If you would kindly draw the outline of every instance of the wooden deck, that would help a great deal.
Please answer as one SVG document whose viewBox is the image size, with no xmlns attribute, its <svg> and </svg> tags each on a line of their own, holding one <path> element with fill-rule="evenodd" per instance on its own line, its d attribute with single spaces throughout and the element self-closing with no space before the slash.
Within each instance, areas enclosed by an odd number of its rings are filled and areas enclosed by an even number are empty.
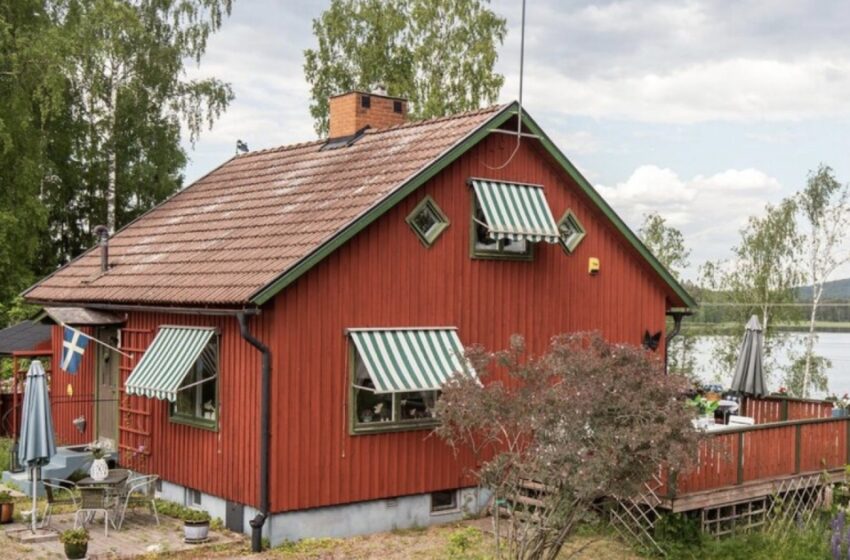
<svg viewBox="0 0 850 560">
<path fill-rule="evenodd" d="M 821 478 L 810 476 L 823 474 L 831 482 L 845 480 L 845 465 L 850 464 L 850 417 L 832 418 L 832 405 L 821 401 L 798 400 L 782 398 L 750 399 L 742 404 L 743 413 L 756 419 L 757 425 L 738 427 L 710 434 L 701 445 L 696 466 L 685 472 L 664 475 L 658 493 L 662 507 L 678 512 L 694 510 L 773 495 L 789 480 L 809 476 L 805 484 L 816 484 Z"/>
</svg>

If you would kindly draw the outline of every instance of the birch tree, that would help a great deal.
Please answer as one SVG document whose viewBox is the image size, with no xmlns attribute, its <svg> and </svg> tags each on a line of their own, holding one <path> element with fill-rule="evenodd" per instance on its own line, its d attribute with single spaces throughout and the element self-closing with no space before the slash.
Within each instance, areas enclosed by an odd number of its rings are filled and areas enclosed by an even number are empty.
<svg viewBox="0 0 850 560">
<path fill-rule="evenodd" d="M 120 198 L 124 195 L 124 204 L 132 204 L 132 193 L 122 193 L 120 181 L 122 165 L 119 146 L 120 123 L 136 114 L 146 123 L 173 128 L 185 125 L 193 144 L 205 125 L 211 126 L 233 98 L 229 85 L 214 78 L 197 80 L 187 78 L 185 65 L 187 60 L 199 61 L 205 51 L 208 37 L 221 26 L 223 18 L 230 12 L 232 0 L 62 0 L 58 11 L 59 23 L 74 38 L 66 58 L 66 70 L 78 116 L 86 124 L 84 141 L 91 166 L 104 166 L 106 183 L 101 191 L 105 206 L 106 226 L 113 233 L 118 225 Z"/>
<path fill-rule="evenodd" d="M 807 185 L 798 195 L 800 211 L 808 227 L 804 237 L 804 257 L 807 280 L 812 289 L 812 298 L 803 361 L 801 388 L 802 396 L 808 396 L 813 378 L 823 378 L 825 361 L 814 354 L 814 346 L 817 339 L 816 327 L 817 311 L 822 298 L 825 284 L 838 268 L 850 261 L 850 252 L 844 244 L 850 222 L 850 187 L 839 183 L 830 167 L 822 164 L 816 171 L 809 174 Z"/>
<path fill-rule="evenodd" d="M 728 306 L 729 314 L 735 326 L 731 336 L 724 337 L 716 349 L 714 359 L 722 371 L 729 373 L 734 365 L 746 321 L 752 313 L 758 316 L 765 335 L 764 353 L 770 370 L 772 355 L 788 341 L 774 327 L 779 320 L 793 316 L 792 309 L 783 304 L 795 302 L 795 292 L 802 278 L 798 262 L 799 258 L 800 237 L 796 223 L 797 204 L 795 199 L 787 199 L 776 205 L 767 205 L 765 215 L 758 217 L 750 217 L 746 226 L 740 231 L 741 240 L 733 249 L 733 257 L 725 262 L 708 262 L 700 269 L 707 302 Z"/>
<path fill-rule="evenodd" d="M 311 87 L 312 100 L 310 110 L 317 134 L 324 135 L 328 129 L 328 97 L 355 89 L 368 91 L 378 84 L 385 86 L 389 94 L 409 99 L 411 117 L 422 118 L 446 115 L 476 108 L 496 101 L 505 78 L 494 71 L 498 46 L 503 43 L 506 33 L 506 20 L 491 11 L 488 0 L 332 0 L 329 8 L 312 22 L 318 46 L 304 51 L 304 74 Z"/>
</svg>

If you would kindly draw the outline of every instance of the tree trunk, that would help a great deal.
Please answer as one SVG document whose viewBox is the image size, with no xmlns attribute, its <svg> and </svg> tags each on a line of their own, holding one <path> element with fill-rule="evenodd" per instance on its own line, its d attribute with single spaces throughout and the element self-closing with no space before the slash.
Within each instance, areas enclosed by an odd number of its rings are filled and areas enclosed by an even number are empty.
<svg viewBox="0 0 850 560">
<path fill-rule="evenodd" d="M 108 137 L 106 143 L 108 171 L 108 182 L 106 192 L 107 220 L 107 227 L 110 235 L 114 234 L 116 227 L 116 194 L 117 172 L 117 164 L 115 138 L 115 129 L 117 106 L 117 85 L 113 82 L 110 94 L 110 99 L 108 131 Z"/>
<path fill-rule="evenodd" d="M 811 372 L 815 332 L 816 314 L 823 289 L 823 283 L 813 284 L 812 305 L 810 316 L 808 333 L 805 348 L 805 363 L 802 383 L 801 396 L 805 398 L 808 396 L 811 377 Z"/>
</svg>

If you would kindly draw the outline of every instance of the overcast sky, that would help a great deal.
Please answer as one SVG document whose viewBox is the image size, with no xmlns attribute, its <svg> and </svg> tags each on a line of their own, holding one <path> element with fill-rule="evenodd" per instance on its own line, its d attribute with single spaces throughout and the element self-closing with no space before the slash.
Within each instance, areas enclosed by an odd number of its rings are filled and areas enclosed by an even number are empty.
<svg viewBox="0 0 850 560">
<path fill-rule="evenodd" d="M 524 106 L 629 224 L 637 228 L 645 211 L 657 211 L 682 230 L 692 251 L 690 278 L 704 260 L 726 258 L 746 218 L 801 188 L 808 172 L 823 161 L 834 167 L 842 183 L 850 180 L 850 39 L 850 3 L 845 0 L 589 1 L 528 0 Z M 315 138 L 308 111 L 309 97 L 302 70 L 303 50 L 313 46 L 312 21 L 329 3 L 320 1 L 235 0 L 232 16 L 212 40 L 198 73 L 214 75 L 232 84 L 236 98 L 225 116 L 191 149 L 186 178 L 190 183 L 233 155 L 236 138 L 245 140 L 253 150 Z M 496 68 L 507 77 L 500 102 L 515 100 L 518 90 L 520 1 L 495 0 L 492 8 L 508 20 L 509 32 Z"/>
</svg>

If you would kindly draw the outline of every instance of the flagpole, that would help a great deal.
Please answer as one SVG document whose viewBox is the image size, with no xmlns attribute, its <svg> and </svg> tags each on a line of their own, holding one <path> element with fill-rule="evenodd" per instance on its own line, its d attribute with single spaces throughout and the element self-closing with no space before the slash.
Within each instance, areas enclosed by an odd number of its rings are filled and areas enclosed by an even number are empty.
<svg viewBox="0 0 850 560">
<path fill-rule="evenodd" d="M 112 350 L 130 359 L 134 359 L 134 355 L 125 353 L 117 348 L 108 344 L 81 331 L 64 323 L 60 323 L 63 327 L 75 332 L 84 337 L 94 342 Z"/>
</svg>

